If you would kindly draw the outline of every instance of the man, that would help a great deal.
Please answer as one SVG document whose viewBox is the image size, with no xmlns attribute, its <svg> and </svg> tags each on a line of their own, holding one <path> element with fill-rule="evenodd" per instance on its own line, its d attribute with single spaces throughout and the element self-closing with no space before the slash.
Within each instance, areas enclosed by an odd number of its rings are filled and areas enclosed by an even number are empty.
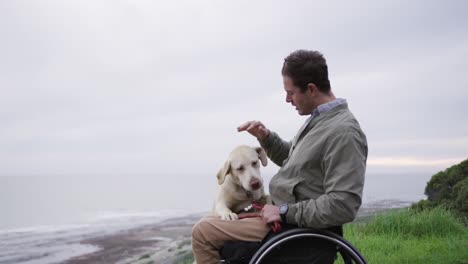
<svg viewBox="0 0 468 264">
<path fill-rule="evenodd" d="M 308 227 L 328 229 L 338 234 L 342 233 L 341 225 L 353 220 L 361 204 L 367 155 L 367 140 L 357 121 L 348 108 L 346 100 L 336 98 L 331 90 L 326 61 L 322 54 L 316 51 L 299 50 L 290 54 L 283 63 L 282 74 L 287 103 L 291 103 L 301 115 L 310 116 L 292 141 L 286 142 L 258 121 L 250 121 L 238 127 L 239 132 L 246 131 L 257 138 L 271 160 L 281 168 L 272 179 L 269 186 L 273 205 L 266 205 L 261 212 L 263 223 L 256 219 L 233 221 L 224 221 L 213 218 L 203 219 L 195 225 L 192 234 L 193 251 L 198 264 L 216 263 L 220 260 L 217 251 L 226 240 L 261 241 L 268 231 L 268 224 L 277 221 L 288 227 Z M 326 248 L 317 245 L 317 250 L 312 250 L 310 254 L 317 254 L 315 263 L 332 263 L 336 252 L 333 246 Z"/>
</svg>

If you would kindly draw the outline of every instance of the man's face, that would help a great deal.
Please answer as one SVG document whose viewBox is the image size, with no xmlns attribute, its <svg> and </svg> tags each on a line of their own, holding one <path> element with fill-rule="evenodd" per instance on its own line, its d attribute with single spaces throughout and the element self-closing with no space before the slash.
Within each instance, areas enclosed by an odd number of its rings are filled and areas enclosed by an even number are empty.
<svg viewBox="0 0 468 264">
<path fill-rule="evenodd" d="M 304 92 L 301 91 L 299 87 L 293 85 L 293 82 L 290 77 L 283 75 L 284 88 L 286 92 L 286 102 L 292 104 L 296 109 L 300 115 L 310 115 L 316 107 L 315 102 L 314 92 L 308 89 Z"/>
</svg>

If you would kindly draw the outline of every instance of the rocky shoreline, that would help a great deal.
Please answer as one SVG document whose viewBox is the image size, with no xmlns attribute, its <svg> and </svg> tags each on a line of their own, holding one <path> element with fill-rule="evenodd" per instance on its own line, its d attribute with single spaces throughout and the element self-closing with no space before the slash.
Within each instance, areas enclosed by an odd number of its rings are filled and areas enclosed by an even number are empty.
<svg viewBox="0 0 468 264">
<path fill-rule="evenodd" d="M 130 263 L 134 264 L 151 263 L 166 264 L 173 263 L 177 257 L 191 250 L 191 231 L 193 224 L 201 218 L 204 214 L 195 214 L 184 217 L 169 219 L 159 223 L 141 226 L 133 229 L 125 230 L 113 234 L 87 239 L 79 243 L 92 245 L 101 249 L 98 251 L 70 259 L 64 264 L 107 263 L 112 263 L 125 264 Z"/>
</svg>

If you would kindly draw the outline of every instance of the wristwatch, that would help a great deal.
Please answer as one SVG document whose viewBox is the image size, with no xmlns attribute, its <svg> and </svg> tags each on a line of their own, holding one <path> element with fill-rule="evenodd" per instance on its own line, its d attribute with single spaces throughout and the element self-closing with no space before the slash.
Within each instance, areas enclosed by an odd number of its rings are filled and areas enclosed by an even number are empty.
<svg viewBox="0 0 468 264">
<path fill-rule="evenodd" d="M 283 204 L 279 206 L 279 213 L 282 221 L 285 225 L 287 223 L 286 219 L 286 215 L 288 211 L 289 207 L 288 208 L 288 204 Z"/>
</svg>

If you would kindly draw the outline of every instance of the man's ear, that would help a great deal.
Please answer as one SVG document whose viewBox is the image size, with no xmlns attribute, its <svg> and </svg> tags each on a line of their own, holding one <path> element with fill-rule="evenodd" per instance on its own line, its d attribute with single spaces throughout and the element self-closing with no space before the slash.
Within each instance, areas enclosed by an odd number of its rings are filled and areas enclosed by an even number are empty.
<svg viewBox="0 0 468 264">
<path fill-rule="evenodd" d="M 307 90 L 312 94 L 318 94 L 316 93 L 320 92 L 317 86 L 313 83 L 308 83 L 307 86 Z"/>
<path fill-rule="evenodd" d="M 230 160 L 226 161 L 223 167 L 223 168 L 220 169 L 217 175 L 218 183 L 220 185 L 222 185 L 224 182 L 226 175 L 230 173 L 231 169 Z"/>
<path fill-rule="evenodd" d="M 263 166 L 266 166 L 267 164 L 267 157 L 266 153 L 264 149 L 260 147 L 256 147 L 255 149 L 258 154 L 259 158 L 260 159 Z"/>
</svg>

